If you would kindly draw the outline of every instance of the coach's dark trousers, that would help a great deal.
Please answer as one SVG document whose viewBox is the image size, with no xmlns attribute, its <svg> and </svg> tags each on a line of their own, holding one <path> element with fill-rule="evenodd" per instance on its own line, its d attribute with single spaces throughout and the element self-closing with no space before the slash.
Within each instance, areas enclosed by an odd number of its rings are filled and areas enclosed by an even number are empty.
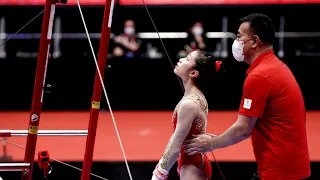
<svg viewBox="0 0 320 180">
<path fill-rule="evenodd" d="M 260 180 L 259 176 L 258 178 L 258 173 L 257 172 L 255 173 L 254 174 L 251 180 Z M 309 178 L 301 179 L 302 180 L 312 180 L 311 177 L 307 177 Z"/>
</svg>

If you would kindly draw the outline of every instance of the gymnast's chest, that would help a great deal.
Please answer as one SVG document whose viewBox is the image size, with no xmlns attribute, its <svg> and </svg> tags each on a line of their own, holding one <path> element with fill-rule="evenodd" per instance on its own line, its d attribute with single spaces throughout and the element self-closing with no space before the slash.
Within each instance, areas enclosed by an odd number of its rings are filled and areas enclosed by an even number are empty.
<svg viewBox="0 0 320 180">
<path fill-rule="evenodd" d="M 190 130 L 191 135 L 192 134 L 195 134 L 204 133 L 206 128 L 206 123 L 205 119 L 201 118 L 196 118 L 193 122 L 192 126 Z M 172 115 L 173 132 L 175 131 L 178 118 L 178 111 L 179 110 L 175 109 Z"/>
</svg>

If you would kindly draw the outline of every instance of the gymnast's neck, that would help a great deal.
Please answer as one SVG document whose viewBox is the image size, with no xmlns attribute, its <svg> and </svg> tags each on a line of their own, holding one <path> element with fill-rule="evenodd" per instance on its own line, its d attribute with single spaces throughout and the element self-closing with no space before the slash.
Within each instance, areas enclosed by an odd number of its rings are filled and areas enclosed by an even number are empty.
<svg viewBox="0 0 320 180">
<path fill-rule="evenodd" d="M 197 94 L 201 93 L 201 90 L 193 83 L 191 79 L 187 80 L 189 81 L 184 81 L 183 83 L 185 91 L 184 94 L 185 97 L 193 94 Z"/>
</svg>

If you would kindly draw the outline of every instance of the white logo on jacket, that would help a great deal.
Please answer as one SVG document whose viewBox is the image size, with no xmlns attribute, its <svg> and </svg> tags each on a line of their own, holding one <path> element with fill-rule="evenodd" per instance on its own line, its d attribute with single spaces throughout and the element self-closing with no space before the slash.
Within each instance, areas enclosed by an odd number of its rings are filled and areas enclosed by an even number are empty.
<svg viewBox="0 0 320 180">
<path fill-rule="evenodd" d="M 244 98 L 243 108 L 248 109 L 250 109 L 251 108 L 252 100 L 250 99 Z"/>
</svg>

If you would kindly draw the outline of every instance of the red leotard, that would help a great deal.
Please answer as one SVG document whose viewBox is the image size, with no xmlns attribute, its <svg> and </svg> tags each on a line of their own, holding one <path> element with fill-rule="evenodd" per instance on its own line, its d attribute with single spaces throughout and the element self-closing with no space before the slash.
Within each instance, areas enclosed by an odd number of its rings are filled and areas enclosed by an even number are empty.
<svg viewBox="0 0 320 180">
<path fill-rule="evenodd" d="M 192 155 L 185 154 L 183 148 L 181 148 L 181 149 L 178 160 L 178 168 L 177 170 L 180 177 L 180 170 L 183 165 L 193 165 L 202 170 L 206 175 L 208 179 L 211 179 L 212 173 L 212 168 L 209 160 L 205 153 L 198 154 Z M 183 99 L 191 99 L 196 103 L 198 104 L 201 110 L 201 113 L 205 113 L 205 116 L 200 116 L 195 119 L 189 132 L 185 140 L 192 139 L 192 135 L 203 134 L 205 133 L 206 129 L 208 112 L 208 108 L 206 104 L 205 104 L 200 96 L 196 95 L 192 95 Z M 173 113 L 172 119 L 173 125 L 173 132 L 176 128 L 176 126 L 178 114 L 179 102 Z"/>
</svg>

